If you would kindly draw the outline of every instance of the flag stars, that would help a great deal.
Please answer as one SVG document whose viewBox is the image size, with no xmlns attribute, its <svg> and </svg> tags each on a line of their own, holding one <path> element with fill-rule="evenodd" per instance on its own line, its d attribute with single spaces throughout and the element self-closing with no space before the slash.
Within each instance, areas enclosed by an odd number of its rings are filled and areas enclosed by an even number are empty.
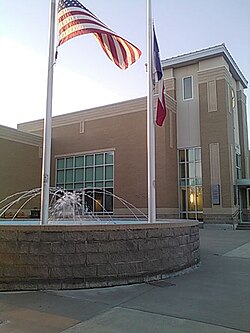
<svg viewBox="0 0 250 333">
<path fill-rule="evenodd" d="M 59 0 L 58 7 L 58 12 L 66 8 L 71 7 L 75 7 L 80 8 L 86 10 L 87 10 L 79 1 L 75 0 Z"/>
</svg>

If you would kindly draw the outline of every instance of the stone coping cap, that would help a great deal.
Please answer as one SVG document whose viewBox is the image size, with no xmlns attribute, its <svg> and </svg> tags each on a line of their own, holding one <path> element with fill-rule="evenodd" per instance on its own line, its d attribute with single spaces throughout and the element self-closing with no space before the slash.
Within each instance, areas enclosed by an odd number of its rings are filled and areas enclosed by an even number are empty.
<svg viewBox="0 0 250 333">
<path fill-rule="evenodd" d="M 66 231 L 89 231 L 120 230 L 143 229 L 166 228 L 170 228 L 189 227 L 198 226 L 198 221 L 194 220 L 163 220 L 153 223 L 126 223 L 126 221 L 121 224 L 103 224 L 69 225 L 35 225 L 0 225 L 0 232 L 7 231 L 19 231 L 23 232 L 47 231 L 55 232 Z"/>
</svg>

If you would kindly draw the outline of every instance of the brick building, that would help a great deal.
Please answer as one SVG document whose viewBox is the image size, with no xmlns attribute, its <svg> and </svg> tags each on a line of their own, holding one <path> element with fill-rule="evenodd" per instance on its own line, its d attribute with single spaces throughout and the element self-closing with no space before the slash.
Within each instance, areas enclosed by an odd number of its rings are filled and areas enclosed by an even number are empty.
<svg viewBox="0 0 250 333">
<path fill-rule="evenodd" d="M 165 83 L 166 101 L 168 113 L 164 126 L 156 128 L 156 184 L 157 218 L 183 218 L 204 220 L 204 222 L 223 222 L 231 223 L 244 215 L 246 219 L 250 203 L 249 196 L 249 160 L 245 89 L 248 83 L 224 44 L 167 59 L 162 61 Z M 103 188 L 125 199 L 146 213 L 147 209 L 147 169 L 146 126 L 146 97 L 53 117 L 52 134 L 51 185 L 65 188 L 69 190 L 84 189 L 86 194 L 91 194 L 95 199 L 85 198 L 92 209 L 99 215 L 107 211 L 120 216 L 126 216 L 131 213 L 117 200 L 112 201 L 106 193 L 100 193 L 99 188 Z M 18 130 L 36 136 L 43 136 L 43 119 L 18 125 Z M 40 179 L 40 166 L 35 169 L 36 179 Z"/>
</svg>

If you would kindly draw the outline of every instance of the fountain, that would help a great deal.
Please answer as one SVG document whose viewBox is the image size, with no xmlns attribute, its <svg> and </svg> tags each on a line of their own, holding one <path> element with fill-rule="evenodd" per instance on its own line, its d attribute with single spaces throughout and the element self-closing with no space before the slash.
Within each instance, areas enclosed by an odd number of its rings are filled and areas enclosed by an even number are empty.
<svg viewBox="0 0 250 333">
<path fill-rule="evenodd" d="M 161 279 L 196 267 L 199 263 L 199 230 L 197 221 L 177 220 L 160 220 L 155 223 L 147 223 L 146 216 L 142 212 L 125 200 L 109 192 L 105 193 L 122 202 L 131 213 L 132 217 L 129 221 L 115 219 L 111 212 L 106 211 L 99 201 L 92 197 L 97 206 L 101 204 L 102 216 L 92 211 L 88 205 L 88 199 L 90 195 L 85 189 L 71 192 L 53 187 L 50 191 L 51 196 L 50 205 L 50 213 L 48 225 L 39 225 L 39 220 L 29 219 L 22 219 L 21 211 L 34 200 L 38 200 L 42 190 L 38 189 L 16 193 L 0 201 L 0 290 L 70 289 L 100 287 L 143 282 Z M 4 218 L 11 209 L 12 215 L 9 219 Z M 94 189 L 98 191 L 104 191 L 101 189 Z"/>
<path fill-rule="evenodd" d="M 117 223 L 112 216 L 98 200 L 88 193 L 89 188 L 85 188 L 77 190 L 70 191 L 59 188 L 50 188 L 50 197 L 51 195 L 50 203 L 48 224 L 56 224 L 56 222 L 65 223 L 79 224 L 91 222 L 102 222 Z M 16 193 L 0 201 L 0 219 L 6 216 L 9 217 L 9 223 L 13 223 L 17 217 L 25 215 L 19 213 L 33 200 L 41 196 L 41 188 L 30 190 Z M 95 193 L 105 194 L 112 197 L 113 199 L 117 199 L 130 213 L 132 217 L 132 221 L 147 221 L 147 216 L 142 211 L 126 200 L 102 188 L 95 187 Z M 101 208 L 103 213 L 98 215 L 93 212 L 86 201 L 86 199 L 91 199 Z M 27 218 L 27 224 L 35 222 Z M 8 223 L 5 219 L 0 222 L 4 223 Z M 100 218 L 102 214 L 106 219 Z M 32 218 L 32 213 L 28 216 Z M 20 223 L 20 217 L 17 221 Z M 8 214 L 9 210 L 11 213 Z"/>
</svg>

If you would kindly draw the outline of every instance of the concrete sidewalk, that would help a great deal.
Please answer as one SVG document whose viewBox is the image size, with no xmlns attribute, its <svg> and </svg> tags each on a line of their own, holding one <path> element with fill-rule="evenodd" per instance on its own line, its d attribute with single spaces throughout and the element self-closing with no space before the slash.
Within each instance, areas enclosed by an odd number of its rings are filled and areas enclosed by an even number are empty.
<svg viewBox="0 0 250 333">
<path fill-rule="evenodd" d="M 250 332 L 250 231 L 237 231 L 221 226 L 206 226 L 200 230 L 201 242 L 201 263 L 200 267 L 186 274 L 175 277 L 156 283 L 107 288 L 102 289 L 35 292 L 0 292 L 0 333 L 56 333 L 60 332 L 69 333 L 164 333 L 177 333 L 181 332 L 194 333 L 223 333 Z"/>
</svg>

